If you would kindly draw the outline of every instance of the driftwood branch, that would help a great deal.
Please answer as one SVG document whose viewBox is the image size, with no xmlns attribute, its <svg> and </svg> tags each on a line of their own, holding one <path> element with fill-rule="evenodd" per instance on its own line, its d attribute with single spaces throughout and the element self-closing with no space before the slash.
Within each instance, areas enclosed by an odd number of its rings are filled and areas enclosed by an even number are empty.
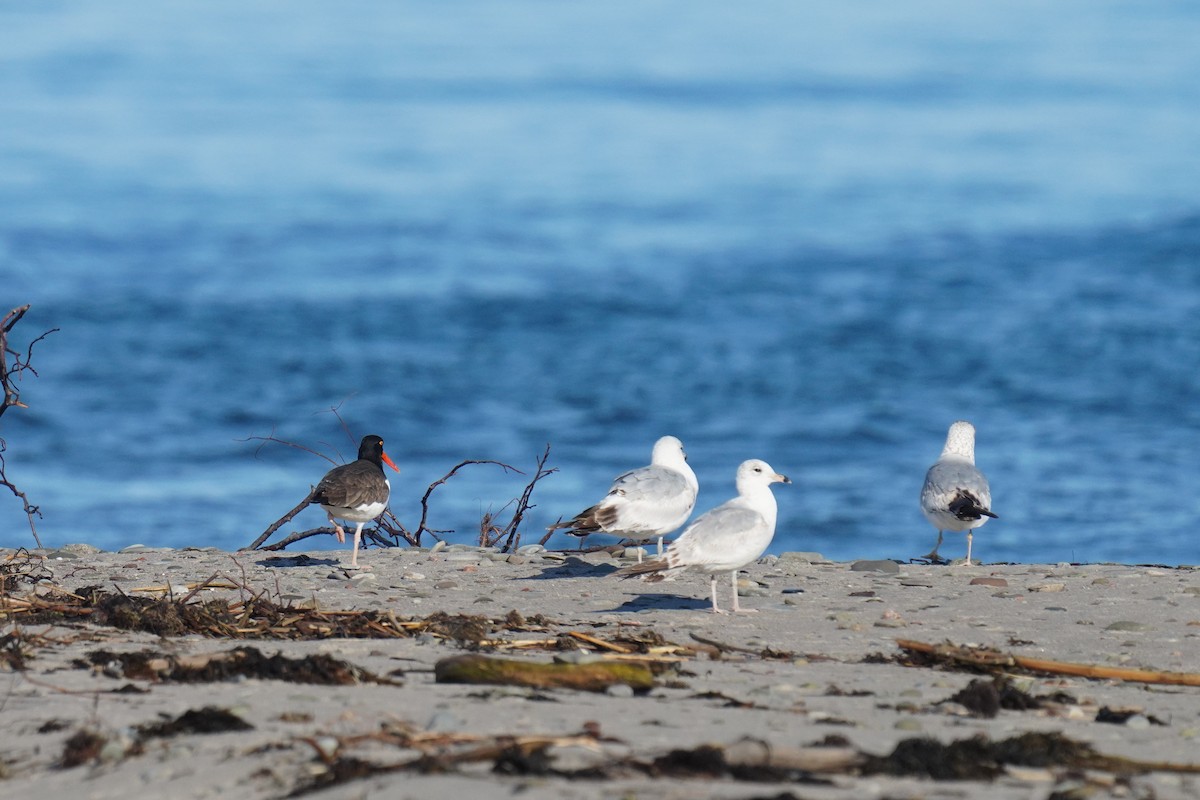
<svg viewBox="0 0 1200 800">
<path fill-rule="evenodd" d="M 293 532 L 278 542 L 268 545 L 263 545 L 256 549 L 264 551 L 282 551 L 289 545 L 305 539 L 320 535 L 335 535 L 336 531 L 330 527 L 322 527 L 301 531 Z"/>
<path fill-rule="evenodd" d="M 542 454 L 538 459 L 533 477 L 524 489 L 522 495 L 516 500 L 513 514 L 509 522 L 491 541 L 487 541 L 486 545 L 493 545 L 505 538 L 505 542 L 502 548 L 502 552 L 514 552 L 520 543 L 519 527 L 527 511 L 535 506 L 529 502 L 534 488 L 538 481 L 557 471 L 555 468 L 546 469 L 545 465 L 549 457 L 551 445 L 547 444 Z M 486 538 L 486 530 L 481 533 L 481 538 Z"/>
<path fill-rule="evenodd" d="M 312 502 L 312 491 L 308 496 L 295 507 L 273 523 L 251 544 L 241 550 L 254 550 L 259 549 L 268 538 L 272 535 L 281 527 L 292 519 Z"/>
<path fill-rule="evenodd" d="M 9 334 L 30 308 L 29 303 L 13 309 L 0 320 L 0 388 L 3 392 L 3 399 L 0 403 L 0 417 L 11 407 L 25 408 L 29 407 L 21 400 L 17 383 L 26 371 L 36 377 L 39 373 L 31 366 L 33 346 L 58 329 L 51 329 L 34 338 L 26 347 L 24 353 L 10 347 L 8 338 Z M 9 480 L 6 473 L 6 462 L 3 454 L 7 449 L 7 442 L 0 436 L 0 486 L 4 486 L 21 501 L 34 539 L 38 548 L 43 547 L 33 518 L 42 516 L 39 507 L 31 503 L 25 493 Z"/>
<path fill-rule="evenodd" d="M 466 460 L 456 465 L 440 479 L 429 485 L 421 500 L 422 514 L 417 528 L 414 535 L 419 546 L 421 534 L 426 531 L 435 533 L 425 526 L 429 511 L 429 499 L 435 489 L 445 483 L 462 468 L 469 465 L 484 464 L 491 464 L 499 466 L 506 472 L 515 472 L 519 474 L 525 474 L 511 466 L 498 461 L 490 460 Z M 452 531 L 439 531 L 436 533 L 448 533 Z"/>
<path fill-rule="evenodd" d="M 951 644 L 937 645 L 902 639 L 897 641 L 897 645 L 904 650 L 930 656 L 935 660 L 973 668 L 993 669 L 1016 668 L 1043 673 L 1154 684 L 1200 686 L 1200 673 L 1181 673 L 1152 670 L 1114 667 L 1031 658 L 985 648 L 962 647 Z"/>
</svg>

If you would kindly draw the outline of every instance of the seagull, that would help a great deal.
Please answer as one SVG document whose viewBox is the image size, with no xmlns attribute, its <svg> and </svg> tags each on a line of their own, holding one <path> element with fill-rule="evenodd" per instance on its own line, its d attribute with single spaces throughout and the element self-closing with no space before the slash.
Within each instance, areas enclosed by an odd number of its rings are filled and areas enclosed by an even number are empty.
<svg viewBox="0 0 1200 800">
<path fill-rule="evenodd" d="M 923 558 L 936 562 L 941 560 L 937 550 L 943 542 L 943 531 L 967 531 L 967 546 L 965 566 L 971 566 L 972 530 L 986 523 L 988 518 L 999 518 L 990 510 L 991 498 L 988 480 L 976 467 L 974 457 L 975 429 L 971 423 L 957 420 L 950 427 L 941 456 L 928 470 L 921 493 L 921 507 L 925 516 L 938 531 L 937 543 L 931 552 Z"/>
<path fill-rule="evenodd" d="M 671 570 L 689 569 L 710 573 L 712 613 L 724 614 L 717 604 L 717 573 L 730 572 L 732 584 L 732 612 L 752 612 L 756 609 L 740 609 L 737 590 L 738 569 L 757 559 L 767 549 L 774 535 L 777 516 L 777 504 L 769 485 L 773 483 L 792 483 L 787 476 L 776 473 L 772 467 L 762 460 L 752 459 L 743 462 L 738 468 L 736 481 L 738 496 L 701 515 L 667 548 L 666 557 L 622 568 L 615 573 L 624 577 Z"/>
<path fill-rule="evenodd" d="M 383 470 L 384 462 L 399 473 L 399 469 L 384 451 L 382 438 L 375 434 L 362 437 L 356 461 L 336 467 L 326 473 L 312 493 L 310 500 L 319 504 L 327 513 L 329 520 L 334 526 L 338 542 L 345 543 L 345 532 L 335 518 L 357 523 L 354 539 L 350 569 L 358 569 L 357 557 L 363 524 L 379 517 L 386 508 L 390 494 L 390 484 Z"/>
<path fill-rule="evenodd" d="M 641 541 L 657 538 L 658 556 L 663 554 L 663 537 L 683 525 L 693 511 L 698 490 L 698 481 L 687 460 L 681 441 L 677 437 L 667 435 L 657 440 L 652 451 L 651 464 L 625 473 L 615 478 L 606 496 L 598 503 L 586 509 L 568 521 L 549 526 L 549 531 L 565 528 L 568 534 L 581 537 L 580 547 L 591 533 L 603 533 Z"/>
</svg>

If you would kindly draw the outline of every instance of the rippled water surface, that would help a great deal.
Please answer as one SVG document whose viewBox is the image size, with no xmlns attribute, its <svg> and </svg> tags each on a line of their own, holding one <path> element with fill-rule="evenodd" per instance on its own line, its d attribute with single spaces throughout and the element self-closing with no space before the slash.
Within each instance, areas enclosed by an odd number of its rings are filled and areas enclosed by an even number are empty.
<svg viewBox="0 0 1200 800">
<path fill-rule="evenodd" d="M 33 351 L 39 375 L 19 384 L 30 410 L 12 409 L 0 421 L 9 475 L 45 512 L 38 529 L 47 543 L 243 546 L 299 500 L 329 465 L 309 454 L 247 438 L 273 435 L 347 457 L 354 449 L 329 409 L 336 406 L 355 435 L 379 432 L 404 472 L 392 478 L 394 511 L 415 525 L 424 489 L 462 459 L 495 459 L 528 470 L 548 443 L 556 473 L 537 485 L 526 536 L 600 498 L 615 473 L 647 462 L 652 441 L 666 432 L 682 437 L 701 482 L 700 510 L 728 499 L 737 462 L 762 457 L 796 483 L 776 488 L 781 518 L 773 550 L 815 550 L 837 559 L 924 554 L 936 536 L 916 506 L 921 481 L 953 419 L 972 419 L 999 517 L 976 536 L 975 552 L 986 560 L 1200 562 L 1200 82 L 1200 8 L 1188 3 L 1023 3 L 983 9 L 932 1 L 821 6 L 768 1 L 743 10 L 719 2 L 515 3 L 186 3 L 0 2 L 0 303 L 34 305 L 12 336 L 19 347 L 47 328 L 60 328 Z M 433 494 L 430 523 L 472 541 L 481 515 L 520 494 L 525 478 L 474 465 Z M 19 503 L 0 494 L 0 546 L 32 542 Z M 321 525 L 322 514 L 307 510 L 290 528 Z M 962 555 L 963 538 L 950 536 L 943 553 Z"/>
</svg>

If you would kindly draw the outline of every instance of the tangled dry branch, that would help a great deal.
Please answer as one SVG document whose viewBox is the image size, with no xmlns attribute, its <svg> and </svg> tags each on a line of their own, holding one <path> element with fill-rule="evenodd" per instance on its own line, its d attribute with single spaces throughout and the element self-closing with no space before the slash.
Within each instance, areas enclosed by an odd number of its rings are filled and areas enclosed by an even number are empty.
<svg viewBox="0 0 1200 800">
<path fill-rule="evenodd" d="M 30 308 L 29 303 L 10 310 L 0 322 L 0 387 L 3 391 L 3 400 L 0 404 L 0 417 L 11 407 L 29 408 L 21 399 L 17 384 L 27 371 L 36 378 L 38 374 L 32 365 L 32 352 L 35 345 L 58 328 L 49 330 L 30 341 L 23 352 L 11 347 L 9 343 L 9 334 Z M 7 450 L 7 442 L 0 436 L 0 486 L 4 486 L 21 501 L 30 526 L 31 532 L 38 547 L 42 547 L 34 519 L 42 516 L 39 507 L 31 503 L 25 493 L 10 481 L 6 473 L 6 462 L 4 454 Z"/>
<path fill-rule="evenodd" d="M 415 528 L 410 530 L 395 516 L 390 507 L 386 508 L 374 527 L 363 531 L 363 542 L 371 542 L 382 547 L 396 547 L 403 542 L 411 546 L 421 546 L 423 535 L 427 534 L 440 541 L 446 535 L 455 531 L 436 529 L 429 526 L 430 499 L 436 489 L 445 484 L 463 468 L 472 465 L 496 465 L 508 473 L 524 475 L 523 471 L 499 461 L 472 459 L 459 462 L 440 478 L 429 485 L 420 500 L 421 515 Z M 496 523 L 498 512 L 486 512 L 481 520 L 479 542 L 481 546 L 495 546 L 503 542 L 501 547 L 504 552 L 514 551 L 520 542 L 519 528 L 524 516 L 533 505 L 530 501 L 535 486 L 540 480 L 558 470 L 545 467 L 551 450 L 548 444 L 537 462 L 533 477 L 525 487 L 521 495 L 505 504 L 500 510 L 512 508 L 512 515 L 504 526 Z M 280 551 L 297 542 L 314 536 L 334 534 L 334 530 L 328 526 L 294 532 L 275 543 L 265 544 L 271 536 L 312 502 L 312 492 L 271 525 L 243 550 Z M 315 452 L 306 447 L 276 438 L 273 434 L 266 437 L 250 437 L 246 439 L 276 443 L 310 452 Z"/>
</svg>

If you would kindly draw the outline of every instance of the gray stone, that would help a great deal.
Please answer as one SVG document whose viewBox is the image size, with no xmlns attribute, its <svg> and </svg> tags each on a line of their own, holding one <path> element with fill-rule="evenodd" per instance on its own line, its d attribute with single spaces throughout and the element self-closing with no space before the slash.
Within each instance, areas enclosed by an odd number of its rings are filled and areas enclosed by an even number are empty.
<svg viewBox="0 0 1200 800">
<path fill-rule="evenodd" d="M 768 588 L 750 579 L 744 578 L 739 578 L 737 582 L 737 592 L 739 596 L 746 597 L 763 597 L 769 594 Z"/>
<path fill-rule="evenodd" d="M 1105 631 L 1140 632 L 1149 631 L 1154 629 L 1152 625 L 1145 623 L 1134 621 L 1116 621 L 1105 627 Z"/>
<path fill-rule="evenodd" d="M 147 552 L 171 548 L 155 548 L 139 543 L 135 543 L 122 548 L 117 551 L 120 554 L 125 554 Z"/>
<path fill-rule="evenodd" d="M 850 567 L 851 571 L 862 572 L 868 572 L 899 573 L 900 569 L 899 565 L 895 561 L 889 560 L 861 560 L 853 563 Z"/>
<path fill-rule="evenodd" d="M 793 561 L 793 562 L 810 563 L 823 562 L 827 560 L 822 554 L 816 552 L 806 551 L 788 551 L 780 554 L 778 559 L 782 562 Z"/>
<path fill-rule="evenodd" d="M 94 554 L 103 552 L 101 549 L 93 545 L 85 543 L 70 543 L 62 546 L 59 551 L 72 553 L 80 555 L 87 554 Z"/>
<path fill-rule="evenodd" d="M 630 698 L 634 696 L 634 690 L 626 684 L 614 684 L 607 687 L 606 692 L 607 696 L 622 698 Z"/>
</svg>

